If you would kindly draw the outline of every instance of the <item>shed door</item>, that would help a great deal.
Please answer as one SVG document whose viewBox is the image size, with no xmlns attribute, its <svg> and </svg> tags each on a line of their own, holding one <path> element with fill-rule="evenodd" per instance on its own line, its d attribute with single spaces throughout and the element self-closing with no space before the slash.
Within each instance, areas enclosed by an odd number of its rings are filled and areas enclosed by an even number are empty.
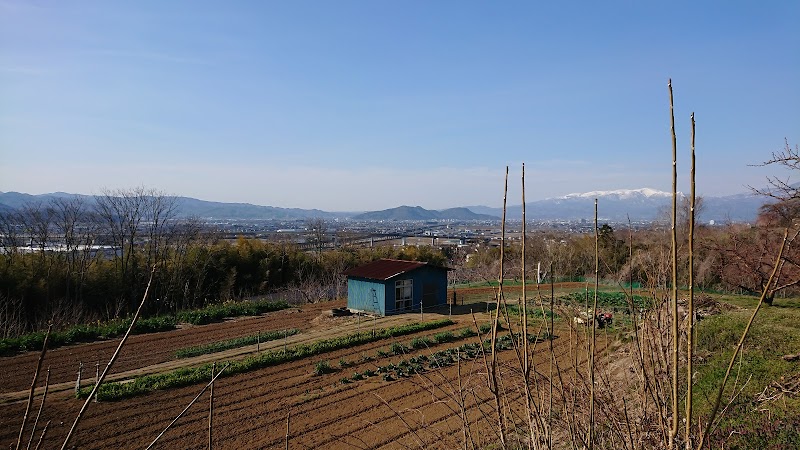
<svg viewBox="0 0 800 450">
<path fill-rule="evenodd" d="M 422 302 L 423 308 L 425 308 L 437 305 L 437 287 L 435 283 L 425 283 L 423 286 L 423 291 Z"/>
</svg>

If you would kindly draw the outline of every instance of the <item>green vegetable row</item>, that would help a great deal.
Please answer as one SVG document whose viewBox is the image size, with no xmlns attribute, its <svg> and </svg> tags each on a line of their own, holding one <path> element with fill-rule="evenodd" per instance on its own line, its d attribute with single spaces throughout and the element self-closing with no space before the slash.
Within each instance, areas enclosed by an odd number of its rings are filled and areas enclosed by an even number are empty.
<svg viewBox="0 0 800 450">
<path fill-rule="evenodd" d="M 320 340 L 310 344 L 301 344 L 283 351 L 271 351 L 237 361 L 233 361 L 222 376 L 228 376 L 251 371 L 328 352 L 372 342 L 391 337 L 401 336 L 452 325 L 452 320 L 446 319 L 432 322 L 416 323 L 377 330 L 374 334 L 370 332 L 360 332 L 337 338 Z M 118 400 L 148 393 L 153 391 L 186 386 L 209 381 L 211 377 L 212 364 L 206 364 L 200 367 L 183 368 L 170 372 L 137 377 L 131 381 L 101 384 L 97 399 L 107 401 Z M 78 398 L 84 398 L 90 394 L 92 386 L 87 386 L 78 393 Z"/>
<path fill-rule="evenodd" d="M 174 355 L 178 358 L 186 358 L 238 348 L 258 343 L 272 341 L 296 334 L 300 331 L 296 329 L 288 329 L 256 334 L 228 340 L 214 342 L 207 344 L 179 349 Z"/>
<path fill-rule="evenodd" d="M 202 309 L 183 311 L 175 315 L 165 315 L 139 319 L 132 332 L 134 334 L 144 334 L 171 330 L 175 328 L 178 323 L 188 323 L 196 325 L 202 325 L 222 320 L 226 317 L 257 315 L 264 313 L 289 308 L 286 302 L 257 301 L 259 302 L 243 302 L 214 305 Z M 48 344 L 49 349 L 72 344 L 116 337 L 124 335 L 131 323 L 131 318 L 126 319 L 115 319 L 111 321 L 77 325 L 62 331 L 55 331 L 51 333 Z M 12 338 L 0 339 L 0 356 L 10 356 L 24 351 L 41 350 L 46 332 L 35 332 Z"/>
</svg>

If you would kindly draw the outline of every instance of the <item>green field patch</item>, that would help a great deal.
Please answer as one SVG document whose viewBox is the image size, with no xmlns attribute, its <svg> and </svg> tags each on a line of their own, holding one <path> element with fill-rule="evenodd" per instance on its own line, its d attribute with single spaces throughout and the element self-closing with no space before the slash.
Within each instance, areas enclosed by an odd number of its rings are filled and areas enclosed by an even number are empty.
<svg viewBox="0 0 800 450">
<path fill-rule="evenodd" d="M 626 310 L 630 307 L 629 300 L 630 295 L 622 292 L 608 292 L 598 291 L 597 296 L 597 305 L 606 308 L 616 308 L 622 310 Z M 591 305 L 594 301 L 594 289 L 587 292 L 576 292 L 569 294 L 558 295 L 557 299 L 562 302 L 580 305 L 585 305 L 587 301 Z M 639 308 L 649 308 L 652 302 L 650 298 L 638 295 L 633 295 L 632 300 L 634 307 Z"/>
</svg>

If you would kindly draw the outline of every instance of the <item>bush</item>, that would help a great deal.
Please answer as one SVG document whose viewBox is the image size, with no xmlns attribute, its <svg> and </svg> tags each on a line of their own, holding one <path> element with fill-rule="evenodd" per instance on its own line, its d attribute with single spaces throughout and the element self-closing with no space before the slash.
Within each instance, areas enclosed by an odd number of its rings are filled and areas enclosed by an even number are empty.
<svg viewBox="0 0 800 450">
<path fill-rule="evenodd" d="M 317 363 L 316 364 L 314 370 L 314 374 L 318 376 L 329 373 L 331 373 L 334 371 L 331 367 L 328 361 L 321 361 Z"/>
<path fill-rule="evenodd" d="M 433 339 L 437 344 L 443 343 L 450 342 L 454 340 L 454 336 L 452 332 L 448 331 L 438 333 L 434 334 Z"/>
<path fill-rule="evenodd" d="M 462 338 L 467 338 L 477 336 L 477 332 L 472 329 L 472 328 L 468 327 L 463 329 L 459 332 L 459 337 Z"/>
<path fill-rule="evenodd" d="M 403 345 L 399 343 L 394 343 L 392 344 L 391 345 L 390 350 L 393 354 L 398 355 L 407 353 L 408 349 Z"/>
<path fill-rule="evenodd" d="M 412 348 L 417 349 L 421 349 L 426 348 L 431 345 L 432 342 L 428 339 L 423 337 L 421 338 L 416 338 L 412 339 L 411 344 L 410 344 Z"/>
</svg>

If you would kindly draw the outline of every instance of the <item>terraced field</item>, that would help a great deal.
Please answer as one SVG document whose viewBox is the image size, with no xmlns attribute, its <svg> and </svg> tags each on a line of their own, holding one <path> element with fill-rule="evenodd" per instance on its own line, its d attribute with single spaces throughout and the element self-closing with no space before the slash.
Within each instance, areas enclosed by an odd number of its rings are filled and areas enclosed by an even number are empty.
<svg viewBox="0 0 800 450">
<path fill-rule="evenodd" d="M 379 367 L 413 357 L 477 341 L 478 337 L 462 338 L 397 355 L 390 354 L 391 343 L 409 344 L 412 339 L 450 330 L 453 334 L 474 323 L 468 307 L 454 309 L 452 319 L 456 324 L 439 329 L 352 347 L 219 379 L 215 385 L 213 443 L 216 448 L 285 448 L 289 421 L 289 448 L 461 448 L 465 438 L 480 446 L 494 441 L 491 404 L 482 357 L 388 382 L 378 375 L 343 383 L 355 373 L 371 373 Z M 242 358 L 255 352 L 255 346 L 179 360 L 173 354 L 180 348 L 271 330 L 297 328 L 301 333 L 287 338 L 286 346 L 307 343 L 364 330 L 420 321 L 418 313 L 371 320 L 327 317 L 321 313 L 342 303 L 331 303 L 269 313 L 259 317 L 237 319 L 222 323 L 132 337 L 115 368 L 113 379 L 124 380 L 141 374 L 165 372 L 182 366 Z M 145 448 L 203 388 L 199 385 L 164 390 L 115 402 L 92 403 L 71 444 L 79 448 Z M 44 448 L 59 448 L 82 403 L 72 395 L 78 361 L 83 360 L 93 376 L 94 361 L 108 359 L 118 340 L 64 347 L 49 353 L 42 367 L 51 366 L 51 390 L 40 424 L 51 420 Z M 4 367 L 0 389 L 0 445 L 15 443 L 37 354 L 27 354 L 0 360 Z M 159 440 L 157 448 L 207 448 L 208 400 L 207 394 Z M 565 367 L 572 359 L 568 339 L 555 339 L 555 351 Z M 523 409 L 521 394 L 509 386 L 507 398 L 512 411 Z M 505 371 L 513 371 L 516 356 L 513 350 L 499 353 Z M 449 310 L 444 308 L 438 313 L 425 313 L 425 322 L 448 317 Z M 327 361 L 333 372 L 316 376 L 315 366 L 322 361 Z M 542 365 L 550 359 L 543 344 L 533 358 Z M 282 348 L 284 340 L 262 344 L 260 350 Z M 487 323 L 489 318 L 483 313 L 474 316 L 479 323 Z M 465 436 L 463 422 L 468 421 L 470 433 Z"/>
</svg>

